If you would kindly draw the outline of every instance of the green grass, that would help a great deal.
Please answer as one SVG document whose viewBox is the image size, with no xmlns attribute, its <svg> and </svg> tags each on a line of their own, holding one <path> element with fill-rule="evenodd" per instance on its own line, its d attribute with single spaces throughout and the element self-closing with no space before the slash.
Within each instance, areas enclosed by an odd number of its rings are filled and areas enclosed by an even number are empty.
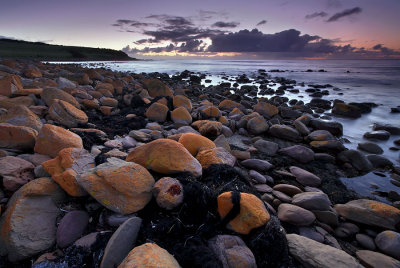
<svg viewBox="0 0 400 268">
<path fill-rule="evenodd" d="M 56 61 L 92 61 L 99 60 L 103 61 L 110 60 L 134 60 L 134 58 L 130 58 L 126 53 L 117 50 L 96 48 L 82 47 L 69 46 L 55 45 L 51 45 L 39 42 L 31 42 L 7 39 L 0 39 L 0 58 L 19 59 L 49 60 Z"/>
</svg>

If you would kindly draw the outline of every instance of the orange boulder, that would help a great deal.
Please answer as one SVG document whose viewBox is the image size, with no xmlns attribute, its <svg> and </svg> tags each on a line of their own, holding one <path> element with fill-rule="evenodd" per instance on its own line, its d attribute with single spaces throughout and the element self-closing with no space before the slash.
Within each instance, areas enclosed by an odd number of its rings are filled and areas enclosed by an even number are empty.
<svg viewBox="0 0 400 268">
<path fill-rule="evenodd" d="M 155 102 L 148 108 L 145 114 L 147 118 L 153 121 L 159 122 L 163 122 L 166 120 L 168 111 L 169 110 L 167 106 L 163 104 L 156 102 Z"/>
<path fill-rule="evenodd" d="M 178 141 L 180 143 L 194 156 L 195 156 L 199 153 L 198 152 L 202 150 L 207 149 L 215 148 L 216 146 L 213 141 L 201 135 L 193 133 L 183 133 L 180 137 Z"/>
<path fill-rule="evenodd" d="M 188 125 L 192 123 L 192 118 L 188 110 L 181 106 L 172 111 L 171 114 L 171 120 L 176 124 L 181 126 L 184 125 Z"/>
<path fill-rule="evenodd" d="M 88 117 L 86 113 L 67 102 L 66 101 L 55 99 L 57 100 L 54 100 L 49 110 L 49 114 L 52 119 L 65 126 L 70 128 L 78 126 L 80 124 L 84 124 L 88 122 Z"/>
<path fill-rule="evenodd" d="M 18 91 L 23 89 L 23 87 L 19 76 L 15 75 L 7 75 L 0 80 L 0 95 L 6 96 L 9 97 L 16 93 Z"/>
<path fill-rule="evenodd" d="M 175 95 L 173 99 L 173 104 L 174 108 L 182 107 L 186 108 L 189 112 L 192 110 L 192 104 L 190 100 L 190 99 L 185 96 L 181 95 Z"/>
<path fill-rule="evenodd" d="M 200 163 L 203 168 L 204 169 L 209 167 L 210 165 L 215 164 L 224 164 L 232 166 L 234 166 L 235 162 L 236 162 L 236 158 L 232 155 L 225 149 L 221 147 L 217 147 L 210 149 L 202 150 L 197 154 L 196 158 Z"/>
<path fill-rule="evenodd" d="M 0 147 L 14 149 L 22 149 L 20 150 L 28 149 L 32 149 L 35 145 L 36 139 L 38 132 L 31 128 L 23 126 L 16 126 L 9 124 L 4 123 L 0 123 Z"/>
<path fill-rule="evenodd" d="M 214 121 L 206 120 L 198 120 L 192 124 L 192 126 L 198 129 L 200 133 L 204 136 L 217 136 L 221 134 L 222 130 L 222 124 L 223 123 Z"/>
<path fill-rule="evenodd" d="M 158 79 L 152 78 L 154 79 L 148 79 L 143 81 L 144 86 L 145 86 L 148 91 L 149 95 L 154 98 L 154 97 L 163 96 L 168 96 L 172 97 L 173 95 L 173 93 L 169 86 L 168 86 Z"/>
<path fill-rule="evenodd" d="M 240 199 L 240 213 L 232 220 L 227 224 L 227 228 L 241 234 L 249 234 L 252 229 L 265 225 L 269 220 L 270 216 L 263 203 L 260 199 L 255 196 L 251 194 L 245 193 L 240 193 L 240 197 L 235 199 Z M 217 199 L 218 205 L 218 212 L 221 218 L 223 218 L 230 212 L 233 207 L 233 192 L 226 192 L 219 195 Z"/>
<path fill-rule="evenodd" d="M 202 168 L 200 164 L 182 144 L 170 139 L 158 139 L 147 144 L 136 147 L 131 151 L 125 161 L 132 161 L 161 174 L 174 174 L 182 172 L 189 172 L 198 178 L 202 173 Z"/>
</svg>

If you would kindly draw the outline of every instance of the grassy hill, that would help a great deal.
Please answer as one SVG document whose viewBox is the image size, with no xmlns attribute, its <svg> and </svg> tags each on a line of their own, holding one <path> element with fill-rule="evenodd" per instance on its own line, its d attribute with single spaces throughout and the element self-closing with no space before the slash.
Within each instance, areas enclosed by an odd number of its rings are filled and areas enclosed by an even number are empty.
<svg viewBox="0 0 400 268">
<path fill-rule="evenodd" d="M 55 45 L 51 45 L 40 42 L 29 42 L 20 40 L 0 39 L 0 58 L 21 59 L 49 60 L 58 61 L 93 61 L 97 60 L 101 61 L 112 60 L 136 60 L 130 57 L 125 53 L 121 51 L 109 49 L 82 47 Z"/>
</svg>

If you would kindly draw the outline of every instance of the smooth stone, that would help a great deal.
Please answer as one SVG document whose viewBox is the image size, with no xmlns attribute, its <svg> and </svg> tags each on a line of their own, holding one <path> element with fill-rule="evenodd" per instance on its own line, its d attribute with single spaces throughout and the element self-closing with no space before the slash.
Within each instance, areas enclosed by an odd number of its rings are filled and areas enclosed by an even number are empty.
<svg viewBox="0 0 400 268">
<path fill-rule="evenodd" d="M 311 212 L 298 206 L 290 204 L 280 204 L 278 208 L 278 217 L 281 221 L 290 223 L 291 224 L 299 226 L 308 226 L 312 224 L 315 220 L 316 219 L 315 215 Z"/>
<path fill-rule="evenodd" d="M 297 187 L 293 185 L 285 184 L 278 184 L 273 187 L 274 190 L 279 191 L 291 197 L 292 197 L 297 194 L 302 193 L 302 190 Z"/>
<path fill-rule="evenodd" d="M 283 155 L 288 156 L 301 163 L 306 163 L 310 162 L 314 160 L 314 152 L 310 149 L 301 145 L 295 145 L 293 146 L 287 147 L 279 150 L 278 152 Z"/>
<path fill-rule="evenodd" d="M 258 184 L 254 185 L 254 187 L 258 192 L 263 193 L 269 193 L 273 192 L 272 188 L 269 186 L 265 184 Z"/>
<path fill-rule="evenodd" d="M 309 227 L 299 227 L 299 235 L 300 235 L 307 238 L 311 239 L 320 243 L 323 243 L 324 241 L 324 236 L 320 233 L 314 230 L 313 228 Z"/>
<path fill-rule="evenodd" d="M 255 159 L 249 159 L 241 162 L 241 165 L 249 169 L 253 169 L 257 171 L 264 172 L 269 170 L 274 167 L 273 166 L 273 165 L 269 163 L 269 162 L 265 160 Z"/>
<path fill-rule="evenodd" d="M 303 192 L 305 193 L 300 193 L 293 196 L 292 204 L 299 206 L 308 210 L 313 210 L 326 211 L 330 209 L 331 203 L 328 196 L 324 193 L 320 192 Z"/>
<path fill-rule="evenodd" d="M 254 170 L 250 170 L 249 173 L 250 178 L 256 181 L 261 184 L 265 184 L 267 181 L 266 177 L 261 174 L 258 172 Z"/>
<path fill-rule="evenodd" d="M 388 140 L 390 137 L 390 133 L 388 131 L 384 130 L 375 130 L 377 131 L 366 132 L 363 136 L 364 138 L 369 139 L 384 140 Z"/>
<path fill-rule="evenodd" d="M 370 153 L 375 154 L 382 154 L 384 152 L 382 148 L 378 145 L 374 143 L 370 142 L 362 142 L 364 143 L 359 143 L 357 149 Z"/>
<path fill-rule="evenodd" d="M 101 263 L 100 268 L 116 267 L 121 264 L 121 263 L 128 254 L 134 247 L 142 223 L 142 219 L 137 217 L 133 217 L 126 220 L 114 233 L 108 242 L 106 247 L 104 251 L 104 255 Z"/>
<path fill-rule="evenodd" d="M 254 144 L 254 147 L 259 151 L 269 156 L 271 156 L 275 155 L 279 148 L 279 145 L 276 143 L 260 139 L 261 140 L 257 140 Z"/>
<path fill-rule="evenodd" d="M 359 250 L 356 252 L 356 256 L 365 267 L 370 268 L 399 268 L 400 266 L 400 261 L 388 256 L 381 253 L 368 250 Z"/>
<path fill-rule="evenodd" d="M 311 141 L 320 141 L 335 140 L 335 138 L 329 131 L 325 130 L 316 130 L 312 132 L 306 137 L 306 140 Z"/>
<path fill-rule="evenodd" d="M 284 193 L 283 193 L 279 191 L 273 190 L 272 192 L 274 196 L 280 200 L 285 203 L 290 203 L 292 202 L 292 198 Z"/>
<path fill-rule="evenodd" d="M 355 224 L 347 222 L 343 222 L 345 223 L 340 223 L 339 225 L 334 231 L 335 236 L 341 238 L 346 238 L 351 237 L 358 233 L 361 230 Z"/>
<path fill-rule="evenodd" d="M 373 130 L 384 130 L 389 132 L 390 134 L 395 135 L 400 135 L 400 127 L 397 127 L 389 124 L 385 124 L 375 123 L 373 126 Z"/>
<path fill-rule="evenodd" d="M 69 212 L 63 217 L 58 226 L 56 235 L 57 239 L 57 244 L 60 248 L 64 248 L 72 244 L 82 235 L 86 228 L 89 222 L 89 217 L 88 213 L 84 211 L 79 211 L 78 210 Z"/>
<path fill-rule="evenodd" d="M 367 158 L 370 162 L 374 168 L 379 168 L 392 167 L 393 165 L 393 164 L 390 160 L 385 157 L 380 155 L 376 155 L 372 154 L 373 155 L 367 155 Z"/>
<path fill-rule="evenodd" d="M 154 185 L 152 191 L 153 195 L 155 198 L 158 205 L 162 208 L 169 210 L 173 209 L 178 206 L 183 202 L 184 195 L 183 191 L 183 187 L 177 179 L 168 177 L 164 177 L 157 181 Z"/>
<path fill-rule="evenodd" d="M 312 173 L 300 168 L 295 166 L 291 166 L 290 168 L 290 172 L 295 176 L 297 181 L 303 185 L 306 186 L 316 187 L 320 185 L 321 183 L 321 179 L 317 176 Z"/>
<path fill-rule="evenodd" d="M 283 125 L 275 124 L 270 127 L 269 132 L 271 135 L 281 139 L 288 140 L 294 142 L 301 142 L 302 140 L 302 138 L 300 134 L 297 130 L 285 125 Z"/>
<path fill-rule="evenodd" d="M 312 212 L 314 213 L 318 221 L 319 221 L 333 227 L 338 226 L 339 222 L 337 212 L 336 214 L 333 210 L 331 211 L 323 211 L 313 210 Z"/>
<path fill-rule="evenodd" d="M 338 154 L 337 158 L 342 161 L 351 163 L 353 167 L 359 171 L 367 172 L 372 171 L 373 167 L 371 163 L 365 155 L 360 152 L 359 151 L 350 149 L 351 150 L 344 151 Z"/>
<path fill-rule="evenodd" d="M 310 124 L 311 127 L 315 129 L 313 130 L 324 130 L 329 131 L 332 135 L 337 136 L 342 136 L 343 134 L 343 126 L 341 123 L 333 121 L 326 121 L 318 119 L 311 119 Z"/>
<path fill-rule="evenodd" d="M 305 267 L 309 267 L 330 268 L 334 267 L 337 268 L 349 268 L 347 267 L 361 268 L 363 267 L 356 259 L 345 252 L 345 251 L 337 249 L 327 245 L 320 243 L 308 238 L 294 234 L 289 234 L 285 236 L 287 237 L 289 249 L 291 255 Z"/>
<path fill-rule="evenodd" d="M 400 233 L 392 231 L 383 231 L 376 236 L 375 241 L 376 244 L 380 251 L 398 260 L 400 260 Z"/>
<path fill-rule="evenodd" d="M 374 251 L 376 249 L 376 245 L 375 244 L 374 239 L 367 235 L 363 234 L 356 234 L 356 241 L 364 248 L 368 250 L 370 250 Z"/>
</svg>

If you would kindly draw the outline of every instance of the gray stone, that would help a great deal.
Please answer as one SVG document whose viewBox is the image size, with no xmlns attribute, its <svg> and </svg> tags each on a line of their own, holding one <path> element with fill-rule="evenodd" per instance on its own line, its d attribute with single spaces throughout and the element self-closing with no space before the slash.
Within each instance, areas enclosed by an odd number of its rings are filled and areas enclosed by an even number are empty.
<svg viewBox="0 0 400 268">
<path fill-rule="evenodd" d="M 34 167 L 34 174 L 36 178 L 45 177 L 51 177 L 51 175 L 44 169 L 42 165 L 41 165 Z"/>
<path fill-rule="evenodd" d="M 359 143 L 357 148 L 360 150 L 370 153 L 375 154 L 382 154 L 384 152 L 382 148 L 378 145 L 374 143 L 370 142 L 362 142 L 364 143 Z"/>
<path fill-rule="evenodd" d="M 288 241 L 289 250 L 291 255 L 305 267 L 308 268 L 318 267 L 319 268 L 347 268 L 351 267 L 355 268 L 359 268 L 363 267 L 356 259 L 345 252 L 341 250 L 332 247 L 315 241 L 308 238 L 304 237 L 294 234 L 287 234 L 286 237 Z"/>
<path fill-rule="evenodd" d="M 0 176 L 2 177 L 3 183 L 4 188 L 10 191 L 15 191 L 25 184 L 34 179 L 34 168 L 33 164 L 21 158 L 16 157 L 12 156 L 8 156 L 0 158 Z"/>
<path fill-rule="evenodd" d="M 303 192 L 305 193 L 300 193 L 295 195 L 293 198 L 292 203 L 295 205 L 299 206 L 308 210 L 313 210 L 326 211 L 330 209 L 331 203 L 328 196 L 324 193 L 320 192 Z"/>
<path fill-rule="evenodd" d="M 231 152 L 231 149 L 228 141 L 224 135 L 222 135 L 218 136 L 214 141 L 214 143 L 217 147 L 221 147 L 225 149 L 226 151 Z"/>
<path fill-rule="evenodd" d="M 382 130 L 379 130 L 375 131 L 367 132 L 362 136 L 367 139 L 380 140 L 388 140 L 390 137 L 390 133 L 388 131 Z"/>
<path fill-rule="evenodd" d="M 372 171 L 373 167 L 371 163 L 365 155 L 360 152 L 356 150 L 350 150 L 344 151 L 339 154 L 338 155 L 338 159 L 342 160 L 340 161 L 351 163 L 354 168 L 358 170 L 358 171 L 367 172 Z"/>
<path fill-rule="evenodd" d="M 104 255 L 101 263 L 100 268 L 117 267 L 134 247 L 136 242 L 137 236 L 140 229 L 143 220 L 137 217 L 132 217 L 124 222 L 114 233 L 108 242 L 106 247 L 104 251 Z"/>
<path fill-rule="evenodd" d="M 262 172 L 270 170 L 272 167 L 273 169 L 273 165 L 269 163 L 269 162 L 265 160 L 255 159 L 249 159 L 241 162 L 241 165 L 249 169 L 254 169 L 254 170 Z"/>
<path fill-rule="evenodd" d="M 269 186 L 265 184 L 258 184 L 254 185 L 254 187 L 258 192 L 263 193 L 269 193 L 273 192 L 273 189 Z"/>
<path fill-rule="evenodd" d="M 334 227 L 338 225 L 339 224 L 338 215 L 333 211 L 323 211 L 313 210 L 312 212 L 314 213 L 318 221 L 329 225 Z"/>
<path fill-rule="evenodd" d="M 271 156 L 275 155 L 279 148 L 279 145 L 276 143 L 268 141 L 261 139 L 259 139 L 254 143 L 254 147 L 259 151 L 269 156 Z"/>
<path fill-rule="evenodd" d="M 341 223 L 334 231 L 335 236 L 341 238 L 347 238 L 353 236 L 359 232 L 360 230 L 357 225 L 347 222 L 343 222 L 345 223 Z"/>
<path fill-rule="evenodd" d="M 374 251 L 376 248 L 376 246 L 373 239 L 369 236 L 364 234 L 356 234 L 356 240 L 363 248 Z"/>
<path fill-rule="evenodd" d="M 324 241 L 324 236 L 310 227 L 300 227 L 298 228 L 299 232 L 299 236 L 300 235 L 318 242 L 323 243 Z"/>
<path fill-rule="evenodd" d="M 325 130 L 329 131 L 332 135 L 337 136 L 342 136 L 343 134 L 343 126 L 341 123 L 332 121 L 325 121 L 318 119 L 312 119 L 310 122 L 310 126 L 314 128 L 316 130 Z"/>
<path fill-rule="evenodd" d="M 244 267 L 253 268 L 257 267 L 255 259 L 253 254 L 240 237 L 236 236 L 228 235 L 218 235 L 208 241 L 208 245 L 216 255 L 221 262 L 222 263 L 222 267 L 227 268 Z"/>
<path fill-rule="evenodd" d="M 283 155 L 288 156 L 292 158 L 301 163 L 306 163 L 310 162 L 314 160 L 314 152 L 310 149 L 301 145 L 296 145 L 288 147 L 279 150 L 278 152 Z"/>
<path fill-rule="evenodd" d="M 390 160 L 385 157 L 380 155 L 376 155 L 372 154 L 373 155 L 367 155 L 367 158 L 370 162 L 374 168 L 382 168 L 389 167 L 393 166 L 393 164 Z"/>
<path fill-rule="evenodd" d="M 73 243 L 82 235 L 86 228 L 89 222 L 89 217 L 88 213 L 84 211 L 80 211 L 76 210 L 77 211 L 72 211 L 68 213 L 63 217 L 58 226 L 57 231 L 56 237 L 57 241 L 57 245 L 61 248 L 65 248 Z"/>
<path fill-rule="evenodd" d="M 305 124 L 298 120 L 295 120 L 294 123 L 295 128 L 301 135 L 306 136 L 310 134 L 310 131 Z"/>
<path fill-rule="evenodd" d="M 386 254 L 399 260 L 400 260 L 400 233 L 392 231 L 383 231 L 376 236 L 375 241 L 376 244 L 380 251 L 381 251 Z"/>
<path fill-rule="evenodd" d="M 303 185 L 306 186 L 318 187 L 321 183 L 321 179 L 317 176 L 312 173 L 300 168 L 295 166 L 291 166 L 290 168 L 290 172 L 295 176 L 297 181 Z"/>
<path fill-rule="evenodd" d="M 284 193 L 279 191 L 273 190 L 272 192 L 274 196 L 280 200 L 285 203 L 290 203 L 292 202 L 292 198 Z"/>
<path fill-rule="evenodd" d="M 276 124 L 272 126 L 271 126 L 269 130 L 269 132 L 271 135 L 281 139 L 287 140 L 295 142 L 299 142 L 302 141 L 302 138 L 300 134 L 297 130 L 290 127 L 286 125 L 282 125 Z"/>
<path fill-rule="evenodd" d="M 389 124 L 385 124 L 375 123 L 373 126 L 373 130 L 384 130 L 389 132 L 390 134 L 395 135 L 400 135 L 400 127 L 397 127 Z"/>
<path fill-rule="evenodd" d="M 291 224 L 299 226 L 308 226 L 312 224 L 315 220 L 315 215 L 311 212 L 298 206 L 290 204 L 280 204 L 278 208 L 278 216 L 279 220 L 290 223 Z"/>
<path fill-rule="evenodd" d="M 297 194 L 302 193 L 302 190 L 297 187 L 293 185 L 285 184 L 278 184 L 273 187 L 274 190 L 279 191 L 286 194 L 287 195 L 291 197 L 292 197 Z"/>
<path fill-rule="evenodd" d="M 325 130 L 316 130 L 312 132 L 306 137 L 307 142 L 308 141 L 320 141 L 335 140 L 335 138 L 329 131 Z"/>
<path fill-rule="evenodd" d="M 250 170 L 249 174 L 250 178 L 258 182 L 258 183 L 265 184 L 267 181 L 266 177 L 261 174 L 258 172 L 254 170 Z"/>
<path fill-rule="evenodd" d="M 357 257 L 364 266 L 370 268 L 400 268 L 400 261 L 397 260 L 381 253 L 368 250 L 359 250 L 355 253 Z"/>
</svg>

